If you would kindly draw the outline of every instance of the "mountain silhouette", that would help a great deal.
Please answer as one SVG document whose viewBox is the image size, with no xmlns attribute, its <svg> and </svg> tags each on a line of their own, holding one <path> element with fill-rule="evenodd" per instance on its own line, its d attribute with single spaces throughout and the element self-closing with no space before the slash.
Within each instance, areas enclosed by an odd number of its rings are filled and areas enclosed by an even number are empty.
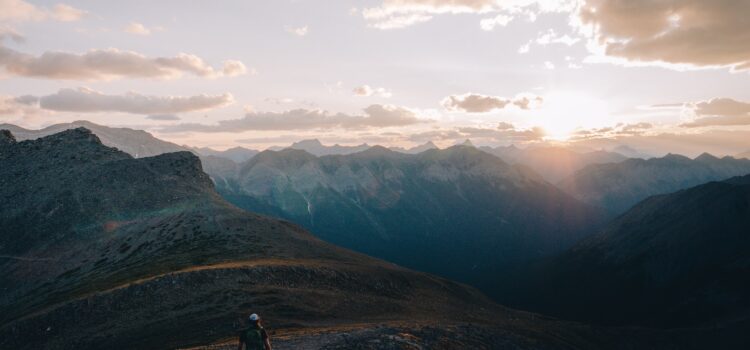
<svg viewBox="0 0 750 350">
<path fill-rule="evenodd" d="M 581 203 L 559 190 L 525 167 L 509 165 L 498 158 L 472 147 L 456 146 L 443 150 L 433 149 L 414 155 L 395 152 L 379 146 L 375 146 L 365 151 L 349 155 L 318 157 L 300 150 L 267 151 L 262 152 L 233 172 L 237 178 L 228 178 L 228 172 L 216 173 L 211 169 L 206 169 L 217 182 L 217 189 L 227 200 L 242 208 L 288 219 L 305 227 L 324 240 L 412 268 L 437 274 L 482 287 L 490 281 L 502 278 L 503 270 L 518 262 L 560 252 L 596 229 L 604 218 L 598 210 Z M 488 293 L 493 294 L 492 289 L 482 288 Z"/>
<path fill-rule="evenodd" d="M 87 121 L 75 121 L 71 123 L 56 124 L 39 130 L 31 130 L 8 124 L 0 124 L 0 130 L 8 130 L 20 141 L 29 140 L 52 135 L 67 130 L 84 127 L 94 133 L 104 145 L 116 148 L 131 155 L 136 158 L 150 157 L 166 153 L 185 151 L 191 151 L 188 147 L 180 146 L 176 144 L 161 140 L 142 130 L 138 130 L 127 128 L 114 128 L 100 125 Z"/>
<path fill-rule="evenodd" d="M 194 148 L 195 152 L 203 158 L 209 156 L 218 157 L 228 159 L 233 161 L 237 163 L 241 163 L 248 160 L 254 156 L 259 152 L 255 150 L 242 147 L 235 147 L 227 149 L 223 151 L 219 151 L 209 148 L 204 147 L 202 148 Z"/>
<path fill-rule="evenodd" d="M 556 183 L 563 179 L 572 175 L 577 171 L 591 164 L 619 163 L 628 158 L 618 153 L 603 151 L 590 151 L 580 152 L 564 147 L 532 147 L 524 149 L 520 149 L 512 145 L 507 147 L 482 147 L 481 149 L 502 159 L 511 164 L 521 164 L 531 168 L 541 175 L 548 181 L 552 183 Z"/>
<path fill-rule="evenodd" d="M 222 201 L 196 155 L 186 151 L 136 159 L 121 151 L 103 145 L 97 136 L 82 127 L 19 143 L 7 130 L 0 133 L 0 304 L 0 349 L 53 348 L 57 349 L 132 348 L 170 348 L 209 343 L 234 334 L 237 319 L 255 311 L 265 315 L 268 322 L 279 328 L 326 324 L 430 320 L 471 320 L 480 324 L 515 314 L 494 304 L 472 288 L 421 273 L 417 273 L 324 243 L 293 224 L 246 212 Z"/>
<path fill-rule="evenodd" d="M 641 159 L 629 159 L 619 163 L 590 165 L 559 183 L 559 187 L 582 201 L 605 209 L 615 215 L 624 212 L 635 204 L 649 196 L 673 192 L 708 182 L 722 180 L 750 173 L 750 160 L 729 157 L 719 158 L 705 153 L 693 159 L 671 153 L 661 158 Z"/>
<path fill-rule="evenodd" d="M 564 318 L 613 325 L 634 325 L 672 328 L 695 327 L 744 329 L 746 333 L 750 315 L 750 282 L 747 278 L 750 264 L 750 175 L 721 182 L 712 182 L 669 194 L 649 197 L 612 222 L 602 233 L 588 238 L 559 256 L 539 263 L 522 273 L 512 293 L 518 299 L 512 304 Z"/>
</svg>

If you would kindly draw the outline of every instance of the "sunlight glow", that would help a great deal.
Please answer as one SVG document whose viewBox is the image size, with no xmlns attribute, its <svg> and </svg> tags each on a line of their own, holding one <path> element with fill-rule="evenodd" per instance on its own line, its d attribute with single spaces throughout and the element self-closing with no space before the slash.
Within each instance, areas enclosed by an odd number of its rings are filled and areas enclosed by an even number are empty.
<svg viewBox="0 0 750 350">
<path fill-rule="evenodd" d="M 609 105 L 602 100 L 582 92 L 566 91 L 555 91 L 545 95 L 543 106 L 537 112 L 534 122 L 541 126 L 547 133 L 547 138 L 553 140 L 567 140 L 572 134 L 574 130 L 581 128 L 592 128 L 601 127 L 611 124 Z"/>
</svg>

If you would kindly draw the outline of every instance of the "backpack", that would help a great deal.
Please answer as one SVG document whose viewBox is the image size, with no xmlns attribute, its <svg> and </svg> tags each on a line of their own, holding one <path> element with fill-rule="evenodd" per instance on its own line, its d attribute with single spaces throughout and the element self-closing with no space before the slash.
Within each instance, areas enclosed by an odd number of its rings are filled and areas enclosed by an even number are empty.
<svg viewBox="0 0 750 350">
<path fill-rule="evenodd" d="M 246 341 L 246 350 L 263 350 L 265 349 L 263 340 L 261 331 L 262 332 L 263 328 L 259 328 L 251 327 L 245 331 Z"/>
</svg>

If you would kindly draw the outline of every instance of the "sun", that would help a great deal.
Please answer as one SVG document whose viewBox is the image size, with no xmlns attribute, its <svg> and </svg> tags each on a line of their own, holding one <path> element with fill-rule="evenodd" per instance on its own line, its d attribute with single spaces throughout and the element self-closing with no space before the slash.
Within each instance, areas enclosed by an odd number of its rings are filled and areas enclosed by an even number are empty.
<svg viewBox="0 0 750 350">
<path fill-rule="evenodd" d="M 547 139 L 564 141 L 569 139 L 577 129 L 599 128 L 611 124 L 610 115 L 610 105 L 603 100 L 584 92 L 570 91 L 555 91 L 544 95 L 544 104 L 536 112 L 534 122 L 545 130 Z"/>
</svg>

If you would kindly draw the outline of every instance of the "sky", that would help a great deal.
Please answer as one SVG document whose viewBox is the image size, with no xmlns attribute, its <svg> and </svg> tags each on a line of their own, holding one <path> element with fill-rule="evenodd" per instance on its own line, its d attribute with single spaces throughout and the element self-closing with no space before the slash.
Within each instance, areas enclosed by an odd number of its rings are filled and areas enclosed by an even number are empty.
<svg viewBox="0 0 750 350">
<path fill-rule="evenodd" d="M 221 149 L 239 146 L 260 149 L 315 137 L 328 144 L 373 144 L 408 147 L 431 141 L 444 147 L 470 139 L 475 144 L 492 146 L 554 144 L 568 144 L 589 149 L 611 149 L 624 145 L 654 155 L 667 153 L 733 155 L 750 150 L 750 11 L 750 0 L 409 0 L 139 1 L 42 1 L 0 0 L 0 122 L 33 128 L 83 119 L 110 126 L 146 129 L 157 137 L 180 144 Z"/>
</svg>

